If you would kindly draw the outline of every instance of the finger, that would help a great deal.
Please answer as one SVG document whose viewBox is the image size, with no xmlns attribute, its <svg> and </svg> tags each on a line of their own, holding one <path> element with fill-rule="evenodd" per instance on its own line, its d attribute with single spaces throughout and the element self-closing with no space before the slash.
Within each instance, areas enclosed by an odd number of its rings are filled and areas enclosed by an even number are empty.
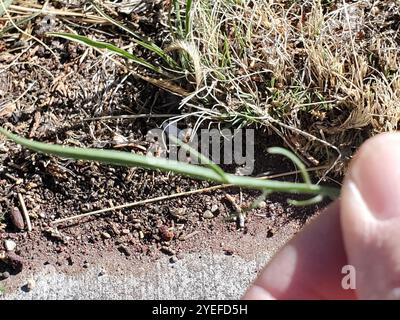
<svg viewBox="0 0 400 320">
<path fill-rule="evenodd" d="M 343 276 L 342 271 L 343 266 L 347 264 L 347 258 L 344 249 L 340 225 L 340 215 L 338 202 L 334 202 L 306 227 L 278 253 L 262 272 L 246 293 L 243 299 L 349 299 L 355 297 L 353 290 L 344 290 L 341 285 Z"/>
<path fill-rule="evenodd" d="M 341 220 L 344 240 L 349 262 L 355 268 L 357 293 L 360 298 L 375 299 L 393 298 L 400 299 L 400 133 L 379 135 L 365 143 L 360 149 L 349 171 L 349 175 L 345 180 L 342 192 L 341 210 L 342 214 Z"/>
</svg>

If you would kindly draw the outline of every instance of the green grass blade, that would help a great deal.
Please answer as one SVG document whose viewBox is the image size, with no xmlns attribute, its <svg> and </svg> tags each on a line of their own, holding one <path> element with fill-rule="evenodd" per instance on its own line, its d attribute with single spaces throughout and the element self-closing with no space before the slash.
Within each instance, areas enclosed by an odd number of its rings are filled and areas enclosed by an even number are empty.
<svg viewBox="0 0 400 320">
<path fill-rule="evenodd" d="M 149 69 L 158 73 L 163 74 L 163 72 L 160 68 L 153 65 L 145 60 L 134 55 L 118 47 L 108 43 L 93 40 L 88 38 L 84 36 L 67 33 L 48 33 L 48 35 L 62 38 L 80 43 L 94 48 L 101 49 L 105 49 L 109 51 L 119 55 L 137 64 L 145 67 Z"/>
<path fill-rule="evenodd" d="M 266 150 L 271 154 L 277 154 L 285 156 L 291 160 L 301 172 L 303 179 L 306 184 L 311 184 L 311 180 L 305 166 L 301 160 L 293 153 L 286 149 L 285 149 L 278 147 L 273 147 Z"/>
<path fill-rule="evenodd" d="M 191 28 L 191 22 L 190 18 L 191 16 L 192 0 L 187 0 L 186 3 L 185 20 L 185 35 L 186 37 L 189 33 Z"/>
<path fill-rule="evenodd" d="M 175 25 L 177 32 L 178 39 L 182 39 L 184 38 L 182 25 L 180 7 L 179 0 L 173 0 L 173 6 L 176 18 L 175 23 Z"/>
<path fill-rule="evenodd" d="M 114 19 L 110 16 L 106 14 L 103 10 L 101 10 L 97 4 L 91 1 L 96 11 L 104 18 L 110 22 L 134 37 L 132 40 L 133 41 L 144 48 L 149 50 L 157 55 L 167 62 L 169 66 L 173 67 L 177 67 L 176 62 L 162 49 L 154 43 L 146 41 L 145 39 L 135 32 L 130 29 L 120 22 Z"/>
<path fill-rule="evenodd" d="M 313 205 L 318 203 L 322 201 L 323 199 L 324 198 L 320 195 L 318 195 L 314 197 L 309 199 L 303 200 L 298 200 L 288 199 L 287 202 L 292 205 L 295 206 L 302 206 Z"/>
<path fill-rule="evenodd" d="M 62 157 L 75 159 L 96 161 L 115 165 L 140 167 L 155 170 L 160 170 L 166 172 L 173 172 L 193 178 L 201 180 L 207 180 L 225 184 L 225 180 L 216 172 L 209 168 L 189 164 L 173 160 L 161 158 L 151 157 L 125 152 L 110 150 L 70 147 L 34 141 L 15 135 L 0 126 L 0 133 L 4 135 L 15 142 L 32 150 L 46 154 L 56 155 Z M 263 191 L 310 194 L 328 196 L 333 199 L 339 196 L 339 190 L 335 188 L 303 183 L 297 183 L 258 179 L 253 177 L 239 176 L 225 173 L 227 179 L 232 185 L 245 188 L 262 190 Z"/>
<path fill-rule="evenodd" d="M 225 183 L 229 183 L 229 180 L 226 173 L 222 170 L 222 168 L 209 159 L 199 152 L 191 147 L 187 144 L 184 143 L 179 139 L 171 135 L 170 134 L 169 138 L 172 142 L 177 143 L 180 147 L 189 152 L 191 156 L 196 157 L 200 163 L 205 165 L 211 169 L 215 172 L 223 179 Z"/>
<path fill-rule="evenodd" d="M 97 161 L 115 165 L 144 167 L 142 168 L 165 171 L 171 171 L 200 178 L 215 180 L 220 180 L 218 176 L 213 170 L 206 168 L 166 159 L 139 155 L 133 153 L 110 150 L 83 148 L 69 147 L 65 146 L 39 142 L 30 140 L 11 133 L 3 128 L 0 128 L 0 132 L 15 142 L 32 150 L 46 154 L 56 155 L 62 157 L 76 159 Z"/>
<path fill-rule="evenodd" d="M 14 25 L 12 24 L 0 30 L 0 38 L 4 36 L 4 34 L 5 34 L 14 29 L 16 28 L 14 27 L 16 26 L 21 26 L 32 20 L 41 14 L 40 13 L 40 12 L 36 13 L 35 13 L 25 18 L 15 21 L 14 22 L 15 26 Z"/>
</svg>

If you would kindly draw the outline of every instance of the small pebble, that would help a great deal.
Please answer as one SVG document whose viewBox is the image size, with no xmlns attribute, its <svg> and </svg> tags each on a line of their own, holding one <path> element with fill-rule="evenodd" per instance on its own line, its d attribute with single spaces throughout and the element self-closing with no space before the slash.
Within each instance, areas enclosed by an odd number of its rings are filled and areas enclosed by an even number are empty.
<svg viewBox="0 0 400 320">
<path fill-rule="evenodd" d="M 210 209 L 212 213 L 214 213 L 218 211 L 219 209 L 218 205 L 214 204 L 211 208 L 212 209 Z"/>
<path fill-rule="evenodd" d="M 10 251 L 14 251 L 16 247 L 16 243 L 14 241 L 10 240 L 6 240 L 4 241 L 4 245 L 5 249 L 9 252 Z"/>
<path fill-rule="evenodd" d="M 265 208 L 267 205 L 265 201 L 261 201 L 258 205 L 258 208 Z"/>
<path fill-rule="evenodd" d="M 17 207 L 15 207 L 11 209 L 10 216 L 11 216 L 11 220 L 15 227 L 20 230 L 23 230 L 25 226 L 24 221 L 22 215 L 20 211 Z"/>
<path fill-rule="evenodd" d="M 244 228 L 245 220 L 245 218 L 243 214 L 241 213 L 239 213 L 238 218 L 239 218 L 238 220 L 238 224 L 240 228 Z"/>
<path fill-rule="evenodd" d="M 223 249 L 225 254 L 226 255 L 230 256 L 234 254 L 234 250 L 230 248 L 225 248 Z"/>
<path fill-rule="evenodd" d="M 132 225 L 133 229 L 137 230 L 141 229 L 141 224 L 140 223 L 136 223 Z"/>
<path fill-rule="evenodd" d="M 159 231 L 161 235 L 162 240 L 167 241 L 171 241 L 174 237 L 174 232 L 169 229 L 169 228 L 165 226 L 161 226 L 159 229 Z"/>
<path fill-rule="evenodd" d="M 103 269 L 101 269 L 98 274 L 98 277 L 102 277 L 102 276 L 106 275 L 106 271 Z"/>
<path fill-rule="evenodd" d="M 38 212 L 40 213 L 38 214 L 40 218 L 44 219 L 45 217 L 46 219 L 46 214 L 42 212 Z"/>
<path fill-rule="evenodd" d="M 108 239 L 112 238 L 111 237 L 111 235 L 110 234 L 106 232 L 102 232 L 101 234 L 103 238 Z"/>
<path fill-rule="evenodd" d="M 203 218 L 207 219 L 211 219 L 215 217 L 214 216 L 213 214 L 210 210 L 206 210 L 203 214 Z"/>
<path fill-rule="evenodd" d="M 124 245 L 120 245 L 118 248 L 118 250 L 126 256 L 130 256 L 131 254 L 130 250 L 125 246 Z"/>
<path fill-rule="evenodd" d="M 2 279 L 6 279 L 10 277 L 10 273 L 6 271 L 2 273 L 1 276 Z"/>
<path fill-rule="evenodd" d="M 178 257 L 174 255 L 174 256 L 171 257 L 169 261 L 171 262 L 169 263 L 175 263 L 179 261 Z"/>
<path fill-rule="evenodd" d="M 162 248 L 161 246 L 161 251 L 166 254 L 172 256 L 173 256 L 177 253 L 172 249 L 171 249 L 165 246 L 163 246 Z"/>
<path fill-rule="evenodd" d="M 28 279 L 26 285 L 26 287 L 27 291 L 31 291 L 35 288 L 36 284 L 36 281 L 33 279 Z"/>
<path fill-rule="evenodd" d="M 15 271 L 19 272 L 23 269 L 24 263 L 24 259 L 13 252 L 8 252 L 7 255 L 7 262 Z"/>
</svg>

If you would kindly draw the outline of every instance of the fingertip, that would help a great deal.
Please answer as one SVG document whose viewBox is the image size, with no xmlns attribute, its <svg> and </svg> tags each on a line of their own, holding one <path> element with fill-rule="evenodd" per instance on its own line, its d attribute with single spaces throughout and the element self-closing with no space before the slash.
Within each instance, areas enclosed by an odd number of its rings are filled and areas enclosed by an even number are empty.
<svg viewBox="0 0 400 320">
<path fill-rule="evenodd" d="M 399 194 L 400 186 L 400 133 L 390 133 L 377 136 L 369 140 L 360 148 L 352 162 L 342 188 L 341 197 L 341 222 L 345 246 L 349 262 L 356 271 L 357 294 L 361 298 L 390 298 L 400 285 L 399 279 L 400 275 L 400 232 L 400 198 Z"/>
<path fill-rule="evenodd" d="M 246 292 L 242 298 L 244 300 L 275 300 L 275 299 L 265 288 L 260 286 L 256 284 L 252 284 L 248 290 Z"/>
<path fill-rule="evenodd" d="M 343 277 L 342 270 L 343 266 L 347 264 L 347 258 L 344 249 L 340 227 L 339 206 L 338 202 L 334 202 L 320 214 L 317 218 L 304 228 L 301 232 L 276 254 L 259 276 L 243 298 L 248 299 L 350 299 L 354 298 L 354 292 L 342 289 L 341 282 Z"/>
</svg>

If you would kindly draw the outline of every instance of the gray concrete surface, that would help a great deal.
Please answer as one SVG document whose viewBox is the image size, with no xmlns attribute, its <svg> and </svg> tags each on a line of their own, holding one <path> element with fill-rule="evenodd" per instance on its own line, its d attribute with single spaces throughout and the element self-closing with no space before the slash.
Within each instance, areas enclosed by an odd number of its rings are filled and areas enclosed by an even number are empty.
<svg viewBox="0 0 400 320">
<path fill-rule="evenodd" d="M 8 299 L 235 299 L 240 298 L 246 288 L 255 277 L 257 272 L 268 259 L 268 255 L 261 256 L 253 261 L 247 261 L 239 257 L 208 254 L 188 254 L 176 263 L 171 264 L 166 257 L 154 263 L 152 269 L 147 266 L 143 266 L 131 273 L 127 272 L 120 274 L 111 274 L 99 265 L 83 273 L 72 275 L 57 272 L 53 267 L 47 266 L 39 272 L 29 276 L 19 277 L 19 288 L 15 291 L 7 292 L 3 298 Z M 32 278 L 36 284 L 32 290 L 27 293 L 24 284 Z"/>
<path fill-rule="evenodd" d="M 27 268 L 19 274 L 0 283 L 6 287 L 6 292 L 0 299 L 105 299 L 208 299 L 219 300 L 240 298 L 259 271 L 272 256 L 281 247 L 297 232 L 298 228 L 295 223 L 285 225 L 276 232 L 273 237 L 268 237 L 262 232 L 251 235 L 247 234 L 234 241 L 240 241 L 242 255 L 225 256 L 222 250 L 210 249 L 214 246 L 204 243 L 202 249 L 197 249 L 185 254 L 176 263 L 171 263 L 169 256 L 163 256 L 160 260 L 152 261 L 138 258 L 130 261 L 117 250 L 102 254 L 102 258 L 96 258 L 85 271 L 71 267 L 57 269 L 50 265 L 45 266 L 39 262 L 38 267 L 32 271 Z M 30 291 L 26 291 L 26 285 L 30 280 L 34 280 L 36 286 Z M 232 235 L 225 239 L 228 243 Z"/>
</svg>

